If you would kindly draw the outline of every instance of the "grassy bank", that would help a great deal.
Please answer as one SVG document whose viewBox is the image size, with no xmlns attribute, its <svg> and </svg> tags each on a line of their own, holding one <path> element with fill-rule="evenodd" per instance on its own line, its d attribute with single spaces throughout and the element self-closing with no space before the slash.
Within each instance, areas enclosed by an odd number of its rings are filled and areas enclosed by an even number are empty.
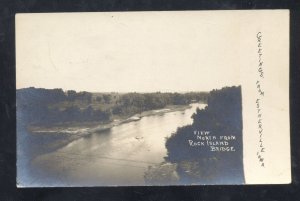
<svg viewBox="0 0 300 201">
<path fill-rule="evenodd" d="M 144 111 L 144 112 L 134 114 L 133 116 L 129 116 L 123 115 L 124 116 L 117 115 L 112 118 L 110 122 L 104 123 L 100 121 L 84 122 L 70 122 L 58 123 L 51 126 L 47 125 L 48 126 L 29 126 L 28 129 L 31 133 L 38 134 L 60 134 L 81 135 L 85 135 L 105 130 L 121 124 L 128 123 L 139 120 L 144 117 L 154 115 L 161 115 L 165 113 L 177 111 L 182 111 L 187 109 L 191 107 L 190 105 L 168 105 L 161 109 Z"/>
<path fill-rule="evenodd" d="M 26 128 L 31 134 L 26 138 L 30 138 L 31 141 L 34 142 L 34 146 L 39 147 L 34 150 L 38 150 L 42 153 L 48 153 L 54 151 L 67 145 L 72 142 L 81 138 L 89 135 L 93 133 L 100 133 L 103 131 L 119 125 L 135 121 L 138 121 L 144 117 L 149 116 L 156 115 L 160 115 L 171 112 L 180 111 L 184 111 L 192 106 L 186 105 L 169 105 L 164 108 L 157 110 L 150 110 L 130 116 L 116 117 L 109 122 L 105 123 L 101 122 L 70 122 L 49 126 L 50 125 L 42 126 L 30 126 Z"/>
</svg>

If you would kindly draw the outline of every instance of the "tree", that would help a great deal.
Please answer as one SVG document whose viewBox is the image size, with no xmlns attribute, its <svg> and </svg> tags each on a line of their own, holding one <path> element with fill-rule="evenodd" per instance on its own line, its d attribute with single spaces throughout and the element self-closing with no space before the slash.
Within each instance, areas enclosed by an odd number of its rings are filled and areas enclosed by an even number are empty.
<svg viewBox="0 0 300 201">
<path fill-rule="evenodd" d="M 72 90 L 68 90 L 67 92 L 67 96 L 68 100 L 74 101 L 76 97 L 76 91 Z"/>
<path fill-rule="evenodd" d="M 106 104 L 109 104 L 111 100 L 111 95 L 109 94 L 105 94 L 104 93 L 103 98 Z"/>
<path fill-rule="evenodd" d="M 102 102 L 102 96 L 97 96 L 96 99 L 97 102 Z"/>
</svg>

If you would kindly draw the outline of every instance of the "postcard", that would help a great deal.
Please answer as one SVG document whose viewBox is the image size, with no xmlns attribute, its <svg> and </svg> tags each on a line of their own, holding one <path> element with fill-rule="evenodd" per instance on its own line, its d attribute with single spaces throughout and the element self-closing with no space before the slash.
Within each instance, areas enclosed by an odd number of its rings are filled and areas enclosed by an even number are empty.
<svg viewBox="0 0 300 201">
<path fill-rule="evenodd" d="M 58 13 L 16 13 L 16 82 L 17 142 L 17 187 L 127 186 L 202 185 L 289 184 L 291 180 L 289 101 L 289 10 L 222 10 L 216 11 L 158 11 L 124 12 Z"/>
</svg>

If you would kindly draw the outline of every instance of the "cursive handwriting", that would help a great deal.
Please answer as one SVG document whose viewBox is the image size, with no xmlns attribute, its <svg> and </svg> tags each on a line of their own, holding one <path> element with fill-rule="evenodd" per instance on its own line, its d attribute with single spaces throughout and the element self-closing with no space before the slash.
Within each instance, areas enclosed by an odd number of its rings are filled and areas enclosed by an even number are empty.
<svg viewBox="0 0 300 201">
<path fill-rule="evenodd" d="M 258 56 L 258 68 L 257 66 L 258 77 L 256 83 L 257 94 L 256 99 L 257 122 L 257 124 L 259 139 L 257 154 L 258 161 L 261 167 L 265 167 L 265 157 L 264 159 L 265 148 L 263 140 L 264 136 L 263 129 L 263 99 L 265 95 L 265 93 L 263 89 L 263 81 L 265 74 L 263 66 L 263 52 L 262 37 L 262 33 L 258 32 L 256 36 L 257 40 L 257 44 L 258 50 L 257 52 Z"/>
</svg>

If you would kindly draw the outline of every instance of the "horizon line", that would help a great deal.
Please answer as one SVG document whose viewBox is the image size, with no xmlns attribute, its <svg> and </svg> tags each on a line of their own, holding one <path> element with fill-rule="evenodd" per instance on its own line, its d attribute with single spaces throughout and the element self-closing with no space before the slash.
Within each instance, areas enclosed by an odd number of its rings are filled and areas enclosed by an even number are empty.
<svg viewBox="0 0 300 201">
<path fill-rule="evenodd" d="M 220 88 L 214 88 L 210 90 L 206 90 L 200 91 L 202 90 L 194 91 L 196 90 L 184 91 L 167 91 L 162 90 L 150 91 L 95 91 L 79 90 L 69 89 L 57 88 L 53 88 L 35 87 L 33 86 L 20 88 L 16 88 L 16 90 L 29 89 L 29 88 L 40 89 L 52 90 L 56 89 L 60 89 L 65 92 L 70 91 L 81 92 L 98 93 L 183 93 L 200 92 L 204 92 L 208 93 L 213 90 L 221 89 L 227 87 L 237 87 L 242 85 L 232 85 L 230 86 L 224 86 Z"/>
</svg>

